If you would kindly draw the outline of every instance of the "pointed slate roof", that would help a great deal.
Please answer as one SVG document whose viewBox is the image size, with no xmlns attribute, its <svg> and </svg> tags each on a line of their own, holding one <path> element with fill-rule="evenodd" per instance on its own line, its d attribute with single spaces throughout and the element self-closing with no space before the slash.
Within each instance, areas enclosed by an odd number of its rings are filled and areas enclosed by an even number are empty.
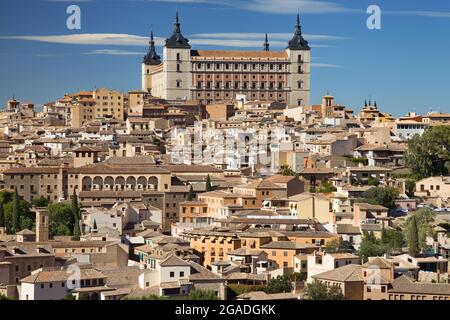
<svg viewBox="0 0 450 320">
<path fill-rule="evenodd" d="M 302 33 L 299 14 L 297 14 L 297 20 L 296 22 L 294 35 L 292 39 L 289 42 L 288 48 L 291 50 L 309 50 L 311 49 L 307 41 L 303 38 Z"/>
<path fill-rule="evenodd" d="M 161 59 L 159 55 L 157 53 L 155 47 L 155 43 L 154 39 L 153 30 L 151 33 L 150 40 L 149 44 L 150 44 L 149 50 L 147 54 L 144 58 L 143 63 L 146 65 L 157 65 L 161 64 Z"/>
<path fill-rule="evenodd" d="M 270 47 L 268 39 L 268 35 L 266 32 L 265 37 L 265 41 L 263 47 L 264 49 L 262 50 L 266 51 L 270 51 Z"/>
<path fill-rule="evenodd" d="M 175 20 L 173 33 L 171 37 L 166 40 L 166 48 L 181 49 L 191 49 L 191 47 L 189 43 L 189 40 L 184 37 L 181 32 L 178 12 L 177 10 Z"/>
</svg>

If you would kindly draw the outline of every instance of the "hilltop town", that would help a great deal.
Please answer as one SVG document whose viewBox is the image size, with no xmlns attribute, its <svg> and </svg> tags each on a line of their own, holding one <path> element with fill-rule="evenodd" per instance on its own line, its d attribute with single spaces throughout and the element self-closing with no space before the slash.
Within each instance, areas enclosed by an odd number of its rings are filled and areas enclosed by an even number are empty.
<svg viewBox="0 0 450 320">
<path fill-rule="evenodd" d="M 303 36 L 300 16 L 296 18 L 293 36 L 284 51 L 271 51 L 269 36 L 265 38 L 260 51 L 194 50 L 182 33 L 180 19 L 177 12 L 172 35 L 165 42 L 162 58 L 158 55 L 152 33 L 147 54 L 141 64 L 142 88 L 124 93 L 110 88 L 96 88 L 65 94 L 41 107 L 11 98 L 0 113 L 0 298 L 26 300 L 149 300 L 182 298 L 198 300 L 449 300 L 450 214 L 450 114 L 433 112 L 395 117 L 370 98 L 353 108 L 337 102 L 331 94 L 325 94 L 319 104 L 311 104 L 311 48 Z"/>
</svg>

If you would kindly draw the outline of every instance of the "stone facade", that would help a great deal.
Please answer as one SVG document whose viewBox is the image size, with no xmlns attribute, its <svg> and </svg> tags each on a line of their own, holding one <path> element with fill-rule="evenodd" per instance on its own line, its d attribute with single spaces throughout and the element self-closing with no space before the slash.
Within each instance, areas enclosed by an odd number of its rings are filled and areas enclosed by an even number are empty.
<svg viewBox="0 0 450 320">
<path fill-rule="evenodd" d="M 172 37 L 167 40 L 163 50 L 163 61 L 156 55 L 153 38 L 151 37 L 149 52 L 142 63 L 142 91 L 150 91 L 154 96 L 169 100 L 187 100 L 196 99 L 208 104 L 235 99 L 237 95 L 246 95 L 248 99 L 266 101 L 277 101 L 293 106 L 306 105 L 310 104 L 310 64 L 311 58 L 309 45 L 303 38 L 299 18 L 297 18 L 294 37 L 285 51 L 269 51 L 267 46 L 261 51 L 192 50 L 188 40 L 181 35 L 179 18 L 177 13 Z"/>
</svg>

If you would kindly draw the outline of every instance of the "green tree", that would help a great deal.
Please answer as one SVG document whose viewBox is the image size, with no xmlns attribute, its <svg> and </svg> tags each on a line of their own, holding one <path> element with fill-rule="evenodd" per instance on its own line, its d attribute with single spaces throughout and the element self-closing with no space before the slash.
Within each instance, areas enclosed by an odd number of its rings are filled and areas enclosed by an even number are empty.
<svg viewBox="0 0 450 320">
<path fill-rule="evenodd" d="M 308 300 L 328 300 L 328 287 L 323 283 L 319 281 L 315 281 L 307 284 L 305 288 L 305 293 L 307 297 Z"/>
<path fill-rule="evenodd" d="M 275 278 L 270 279 L 264 291 L 267 293 L 276 293 L 287 292 L 291 292 L 293 288 L 292 283 L 287 275 L 283 275 L 285 276 L 279 276 Z"/>
<path fill-rule="evenodd" d="M 71 209 L 74 219 L 75 221 L 75 219 L 79 220 L 80 218 L 79 207 L 77 193 L 76 195 L 75 189 L 72 196 L 71 205 Z"/>
<path fill-rule="evenodd" d="M 344 294 L 343 294 L 340 286 L 338 285 L 333 285 L 328 288 L 328 292 L 329 300 L 345 300 L 345 298 Z"/>
<path fill-rule="evenodd" d="M 378 241 L 372 232 L 368 233 L 369 232 L 364 232 L 362 242 L 361 240 L 360 246 L 358 251 L 358 255 L 362 263 L 364 263 L 369 260 L 368 259 L 369 257 L 376 256 L 380 256 L 382 253 L 382 249 L 379 244 Z"/>
<path fill-rule="evenodd" d="M 73 231 L 73 235 L 72 240 L 77 241 L 79 241 L 81 236 L 81 233 L 79 224 L 79 220 L 77 220 L 74 224 Z"/>
<path fill-rule="evenodd" d="M 187 201 L 193 201 L 195 195 L 194 194 L 193 186 L 191 185 L 190 184 L 189 192 L 187 196 Z"/>
<path fill-rule="evenodd" d="M 414 195 L 415 190 L 416 186 L 416 180 L 412 178 L 407 178 L 405 181 L 405 192 L 408 197 L 413 197 Z"/>
<path fill-rule="evenodd" d="M 20 227 L 20 219 L 19 202 L 19 198 L 17 190 L 17 188 L 15 188 L 14 191 L 12 205 L 12 233 L 15 233 L 19 231 Z"/>
<path fill-rule="evenodd" d="M 420 249 L 419 248 L 419 232 L 417 224 L 417 220 L 415 216 L 412 216 L 410 220 L 409 235 L 408 251 L 410 255 L 414 257 L 418 255 Z"/>
<path fill-rule="evenodd" d="M 325 181 L 319 189 L 318 192 L 321 193 L 331 193 L 336 191 L 337 189 L 333 186 L 331 182 L 327 181 Z"/>
<path fill-rule="evenodd" d="M 4 204 L 5 204 L 11 201 L 13 196 L 13 194 L 12 192 L 4 191 L 0 191 L 0 202 Z"/>
<path fill-rule="evenodd" d="M 405 155 L 405 163 L 418 178 L 423 178 L 432 176 L 447 175 L 450 173 L 450 126 L 437 126 L 427 129 L 421 136 L 416 135 L 408 141 L 408 149 Z"/>
<path fill-rule="evenodd" d="M 19 218 L 17 230 L 16 232 L 26 228 L 30 230 L 34 228 L 35 223 L 34 218 L 34 214 L 29 211 L 30 207 L 29 203 L 24 200 L 19 200 L 17 204 L 16 203 Z M 14 206 L 14 201 L 11 200 L 3 206 L 4 212 L 5 227 L 9 233 L 14 233 L 13 228 Z"/>
<path fill-rule="evenodd" d="M 2 294 L 0 294 L 0 301 L 13 300 L 9 298 Z"/>
<path fill-rule="evenodd" d="M 76 297 L 74 295 L 70 294 L 66 294 L 64 298 L 61 300 L 67 300 L 71 301 L 76 300 Z"/>
<path fill-rule="evenodd" d="M 345 298 L 340 287 L 338 285 L 334 285 L 329 287 L 325 284 L 319 281 L 315 281 L 307 284 L 305 290 L 306 298 L 309 300 L 344 300 Z"/>
<path fill-rule="evenodd" d="M 280 171 L 279 169 L 278 174 L 285 176 L 295 176 L 299 175 L 289 166 L 287 165 L 283 165 L 280 167 Z"/>
<path fill-rule="evenodd" d="M 48 206 L 49 218 L 49 232 L 51 236 L 68 236 L 72 234 L 71 230 L 73 229 L 74 221 L 72 211 L 70 205 L 63 203 L 53 203 Z"/>
<path fill-rule="evenodd" d="M 374 187 L 364 192 L 362 201 L 370 204 L 379 205 L 386 207 L 390 209 L 396 208 L 395 201 L 399 195 L 398 190 L 392 187 Z"/>
<path fill-rule="evenodd" d="M 332 241 L 328 242 L 325 248 L 325 251 L 328 253 L 334 253 L 347 252 L 351 251 L 350 245 L 347 241 L 343 241 L 340 237 L 339 239 L 333 239 Z"/>
<path fill-rule="evenodd" d="M 387 230 L 386 229 L 384 225 L 382 227 L 381 237 L 380 240 L 381 244 L 387 244 L 388 242 Z"/>
<path fill-rule="evenodd" d="M 429 236 L 434 238 L 436 236 L 433 224 L 435 219 L 436 213 L 428 208 L 420 208 L 409 216 L 404 225 L 404 235 L 408 243 L 408 248 L 411 241 L 415 242 L 415 239 L 411 239 L 411 236 L 416 233 L 411 231 L 411 228 L 415 228 L 412 222 L 413 216 L 416 221 L 415 224 L 417 228 L 419 251 L 427 248 L 426 239 Z"/>
<path fill-rule="evenodd" d="M 73 240 L 78 241 L 80 240 L 81 233 L 80 228 L 80 222 L 79 224 L 80 218 L 80 211 L 78 202 L 78 198 L 76 193 L 74 189 L 74 191 L 72 196 L 71 207 L 71 212 L 73 224 L 72 223 L 73 229 L 70 230 L 72 230 Z"/>
<path fill-rule="evenodd" d="M 94 218 L 93 229 L 97 231 L 98 229 L 97 223 L 95 219 Z"/>
<path fill-rule="evenodd" d="M 370 186 L 377 186 L 381 183 L 380 182 L 378 179 L 371 177 L 369 177 L 367 184 Z"/>
<path fill-rule="evenodd" d="M 49 203 L 48 199 L 42 196 L 40 198 L 36 198 L 32 200 L 32 205 L 36 207 L 40 207 L 42 208 L 47 207 Z"/>
<path fill-rule="evenodd" d="M 358 165 L 361 164 L 365 166 L 369 165 L 368 164 L 368 159 L 363 157 L 358 158 L 351 155 L 344 155 L 345 158 L 351 162 Z"/>
<path fill-rule="evenodd" d="M 206 291 L 197 289 L 194 289 L 189 292 L 188 300 L 219 300 L 218 296 L 214 293 L 215 292 L 210 290 Z"/>
<path fill-rule="evenodd" d="M 383 227 L 382 233 L 381 235 L 380 244 L 382 252 L 385 253 L 395 251 L 400 251 L 403 247 L 405 244 L 404 238 L 401 229 L 386 229 Z"/>
<path fill-rule="evenodd" d="M 211 180 L 209 173 L 206 178 L 206 191 L 208 192 L 213 190 L 213 189 L 212 185 Z"/>
<path fill-rule="evenodd" d="M 5 221 L 4 206 L 3 202 L 0 201 L 0 227 L 4 227 L 6 226 Z"/>
</svg>

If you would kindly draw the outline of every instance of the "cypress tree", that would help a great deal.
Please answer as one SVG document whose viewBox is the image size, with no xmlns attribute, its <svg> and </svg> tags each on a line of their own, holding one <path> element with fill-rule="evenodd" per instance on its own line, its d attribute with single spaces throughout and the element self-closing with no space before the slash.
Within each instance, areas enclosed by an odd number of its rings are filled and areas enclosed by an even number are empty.
<svg viewBox="0 0 450 320">
<path fill-rule="evenodd" d="M 419 234 L 416 217 L 413 215 L 411 218 L 409 232 L 410 232 L 409 239 L 409 254 L 414 257 L 418 255 L 419 251 Z"/>
<path fill-rule="evenodd" d="M 98 229 L 97 224 L 95 218 L 94 220 L 93 229 L 97 231 Z"/>
<path fill-rule="evenodd" d="M 75 190 L 74 190 L 72 198 L 71 207 L 72 212 L 74 219 L 74 221 L 79 220 L 79 210 L 77 194 L 76 194 Z"/>
<path fill-rule="evenodd" d="M 193 201 L 194 197 L 193 187 L 191 184 L 190 187 L 189 192 L 187 197 L 187 201 Z"/>
<path fill-rule="evenodd" d="M 211 179 L 209 173 L 206 178 L 206 191 L 208 192 L 213 190 L 211 182 Z"/>
<path fill-rule="evenodd" d="M 81 235 L 79 223 L 79 219 L 78 221 L 77 219 L 74 225 L 73 234 L 73 240 L 78 241 L 80 240 L 80 235 Z"/>
<path fill-rule="evenodd" d="M 72 197 L 71 208 L 72 214 L 72 218 L 74 222 L 73 233 L 73 239 L 77 241 L 79 241 L 81 233 L 80 230 L 79 219 L 80 221 L 79 210 L 78 199 L 75 191 L 75 189 Z"/>
<path fill-rule="evenodd" d="M 381 237 L 381 244 L 385 244 L 384 245 L 388 244 L 388 238 L 387 231 L 384 226 L 383 224 L 382 228 Z"/>
<path fill-rule="evenodd" d="M 12 222 L 12 232 L 15 233 L 19 231 L 20 212 L 19 211 L 19 198 L 17 190 L 17 188 L 14 189 L 13 199 L 13 203 Z"/>
<path fill-rule="evenodd" d="M 0 227 L 5 227 L 5 223 L 4 210 L 4 206 L 2 201 L 0 201 Z"/>
</svg>

